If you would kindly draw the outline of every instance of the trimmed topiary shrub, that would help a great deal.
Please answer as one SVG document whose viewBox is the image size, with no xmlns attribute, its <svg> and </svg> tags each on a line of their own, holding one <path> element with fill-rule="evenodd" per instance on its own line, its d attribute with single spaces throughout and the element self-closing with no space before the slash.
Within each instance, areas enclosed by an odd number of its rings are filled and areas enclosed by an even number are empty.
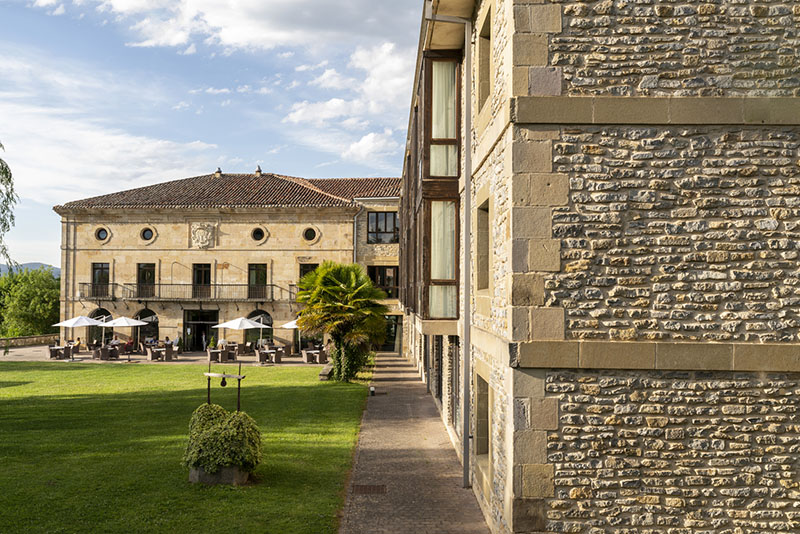
<svg viewBox="0 0 800 534">
<path fill-rule="evenodd" d="M 229 412 L 220 406 L 213 404 L 203 404 L 195 411 L 190 422 L 189 439 L 183 462 L 188 467 L 201 469 L 208 473 L 215 473 L 222 467 L 237 467 L 244 471 L 252 472 L 261 460 L 261 434 L 255 421 L 244 412 Z"/>
</svg>

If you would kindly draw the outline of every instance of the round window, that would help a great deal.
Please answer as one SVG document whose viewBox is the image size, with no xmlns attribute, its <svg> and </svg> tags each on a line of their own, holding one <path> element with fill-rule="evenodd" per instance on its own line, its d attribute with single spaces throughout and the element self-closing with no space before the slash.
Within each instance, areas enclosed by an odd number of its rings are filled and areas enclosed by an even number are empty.
<svg viewBox="0 0 800 534">
<path fill-rule="evenodd" d="M 96 231 L 95 236 L 97 240 L 103 241 L 107 239 L 108 237 L 108 232 L 105 228 L 101 228 Z"/>
<path fill-rule="evenodd" d="M 252 232 L 251 236 L 253 240 L 257 241 L 261 241 L 265 238 L 265 233 L 263 229 L 261 228 L 255 228 Z"/>
<path fill-rule="evenodd" d="M 303 235 L 304 239 L 308 241 L 312 241 L 316 238 L 317 234 L 316 230 L 312 228 L 308 228 L 304 230 Z"/>
<path fill-rule="evenodd" d="M 143 240 L 148 241 L 152 240 L 154 236 L 154 231 L 150 228 L 146 228 L 141 231 L 141 237 Z"/>
</svg>

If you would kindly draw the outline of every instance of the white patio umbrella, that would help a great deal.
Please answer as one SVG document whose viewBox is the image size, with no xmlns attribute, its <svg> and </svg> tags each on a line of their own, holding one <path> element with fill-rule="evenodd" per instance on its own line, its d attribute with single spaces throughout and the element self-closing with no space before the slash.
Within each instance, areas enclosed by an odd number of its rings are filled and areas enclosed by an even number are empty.
<svg viewBox="0 0 800 534">
<path fill-rule="evenodd" d="M 93 326 L 100 326 L 104 324 L 100 321 L 84 316 L 79 316 L 51 325 L 57 327 L 76 328 L 80 327 Z"/>
<path fill-rule="evenodd" d="M 122 316 L 103 324 L 106 326 L 109 326 L 113 328 L 120 327 L 131 327 L 144 326 L 149 323 L 131 318 L 124 316 Z M 128 362 L 130 362 L 130 351 L 128 351 Z"/>
<path fill-rule="evenodd" d="M 51 326 L 70 328 L 70 329 L 83 327 L 94 326 L 100 326 L 104 323 L 95 319 L 84 316 L 78 316 L 73 318 L 57 323 Z"/>
<path fill-rule="evenodd" d="M 144 326 L 148 324 L 147 322 L 123 316 L 103 324 L 106 326 L 117 327 L 129 327 Z"/>
<path fill-rule="evenodd" d="M 217 325 L 212 326 L 212 328 L 222 329 L 245 330 L 258 328 L 262 328 L 260 324 L 244 317 L 240 317 Z"/>
<path fill-rule="evenodd" d="M 286 329 L 298 329 L 297 320 L 298 319 L 295 319 L 280 326 L 279 328 Z"/>
<path fill-rule="evenodd" d="M 122 316 L 102 324 L 105 327 L 112 327 L 112 329 L 118 327 L 133 327 L 144 326 L 149 323 L 142 321 L 124 316 Z"/>
</svg>

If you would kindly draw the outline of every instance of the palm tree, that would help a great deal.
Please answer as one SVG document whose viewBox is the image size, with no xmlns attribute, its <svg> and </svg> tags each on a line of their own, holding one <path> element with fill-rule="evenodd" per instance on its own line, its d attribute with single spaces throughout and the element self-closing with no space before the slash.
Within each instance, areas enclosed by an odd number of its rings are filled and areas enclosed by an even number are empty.
<svg viewBox="0 0 800 534">
<path fill-rule="evenodd" d="M 342 264 L 327 261 L 300 279 L 297 300 L 306 306 L 299 314 L 297 323 L 299 328 L 314 334 L 329 334 L 334 344 L 334 350 L 331 356 L 334 380 L 350 381 L 365 363 L 370 350 L 383 341 L 386 333 L 385 314 L 388 308 L 377 301 L 386 298 L 386 294 L 374 286 L 362 267 L 356 264 Z"/>
<path fill-rule="evenodd" d="M 13 264 L 10 258 L 7 247 L 4 240 L 4 236 L 14 225 L 14 217 L 12 209 L 18 198 L 15 192 L 11 170 L 4 160 L 0 157 L 0 259 L 5 259 L 9 266 Z M 2 143 L 0 143 L 0 150 L 4 150 Z"/>
</svg>

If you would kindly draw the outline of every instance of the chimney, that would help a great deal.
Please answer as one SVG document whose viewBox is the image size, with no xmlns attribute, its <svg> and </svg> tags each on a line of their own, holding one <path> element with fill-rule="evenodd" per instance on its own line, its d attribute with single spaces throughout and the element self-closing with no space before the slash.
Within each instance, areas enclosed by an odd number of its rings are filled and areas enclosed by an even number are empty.
<svg viewBox="0 0 800 534">
<path fill-rule="evenodd" d="M 214 175 L 215 178 L 219 178 L 222 176 L 222 172 L 220 167 L 218 167 L 215 172 Z"/>
<path fill-rule="evenodd" d="M 255 176 L 257 177 L 261 177 L 262 175 L 262 170 L 259 164 L 255 172 Z"/>
</svg>

